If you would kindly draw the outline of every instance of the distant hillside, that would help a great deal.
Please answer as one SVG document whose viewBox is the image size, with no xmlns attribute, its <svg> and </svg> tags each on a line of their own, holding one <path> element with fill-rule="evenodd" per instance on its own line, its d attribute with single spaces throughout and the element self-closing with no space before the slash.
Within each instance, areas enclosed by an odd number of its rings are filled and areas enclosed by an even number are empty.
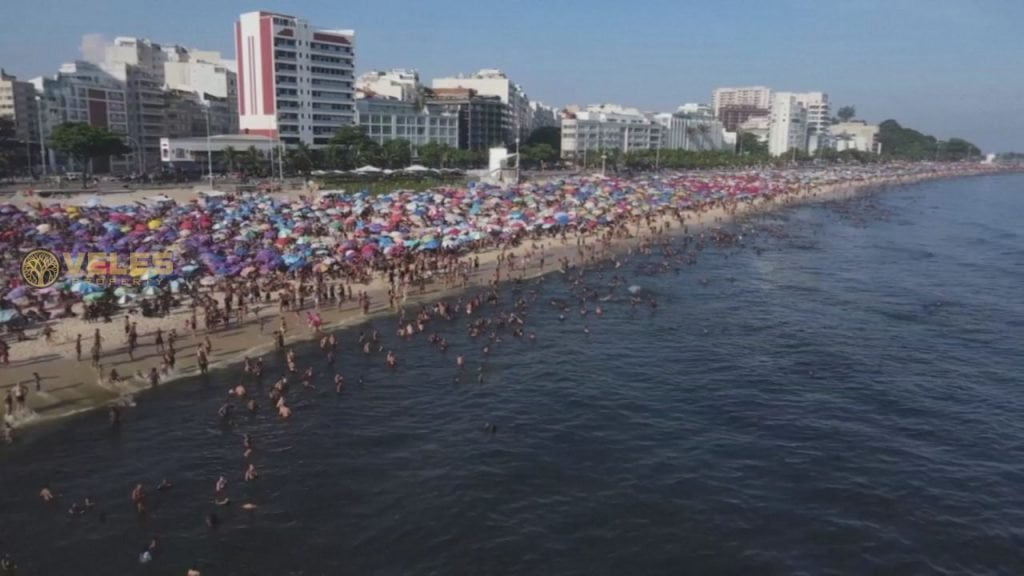
<svg viewBox="0 0 1024 576">
<path fill-rule="evenodd" d="M 941 141 L 934 137 L 909 128 L 902 127 L 897 121 L 890 119 L 880 123 L 879 129 L 878 140 L 881 144 L 883 155 L 894 159 L 915 160 L 931 160 L 954 161 L 981 157 L 981 150 L 971 142 L 958 138 L 952 138 L 947 141 Z"/>
</svg>

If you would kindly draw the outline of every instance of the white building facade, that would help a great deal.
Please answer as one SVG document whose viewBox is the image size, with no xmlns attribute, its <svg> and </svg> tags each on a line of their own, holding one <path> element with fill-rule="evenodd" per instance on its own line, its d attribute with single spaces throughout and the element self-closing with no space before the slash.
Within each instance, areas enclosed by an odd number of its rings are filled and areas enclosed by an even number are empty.
<svg viewBox="0 0 1024 576">
<path fill-rule="evenodd" d="M 19 81 L 16 77 L 8 75 L 0 69 L 0 118 L 8 118 L 14 123 L 15 137 L 22 142 L 35 143 L 31 153 L 35 154 L 38 150 L 38 144 L 40 140 L 40 111 L 36 101 L 35 87 L 28 81 Z"/>
<path fill-rule="evenodd" d="M 525 138 L 529 133 L 533 124 L 532 117 L 532 112 L 527 95 L 519 85 L 511 81 L 505 73 L 496 69 L 483 69 L 470 76 L 465 76 L 438 78 L 432 81 L 432 88 L 438 89 L 465 88 L 474 90 L 479 96 L 497 96 L 507 108 L 503 121 L 503 127 L 506 133 L 507 144 L 513 142 L 517 135 L 521 138 Z"/>
<path fill-rule="evenodd" d="M 43 108 L 42 125 L 45 140 L 49 141 L 50 135 L 55 127 L 64 123 L 86 123 L 106 130 L 123 138 L 132 149 L 132 154 L 124 157 L 101 158 L 92 160 L 92 170 L 96 173 L 126 174 L 139 171 L 143 168 L 138 143 L 130 139 L 129 130 L 128 104 L 125 84 L 95 64 L 79 61 L 63 64 L 56 76 L 35 78 L 31 81 L 41 98 Z M 48 165 L 51 171 L 80 170 L 85 167 L 75 165 L 72 159 L 63 157 L 48 149 Z"/>
<path fill-rule="evenodd" d="M 599 153 L 616 150 L 626 153 L 631 151 L 658 149 L 662 142 L 662 125 L 636 109 L 610 104 L 588 106 L 582 110 L 567 109 L 561 120 L 561 152 L 564 159 L 582 160 L 586 153 Z"/>
<path fill-rule="evenodd" d="M 375 98 L 363 98 L 356 101 L 358 123 L 372 140 L 382 144 L 390 140 L 405 140 L 411 144 L 413 157 L 420 146 L 430 143 L 445 144 L 457 149 L 459 142 L 459 108 L 435 104 L 426 104 L 420 107 L 415 102 L 391 99 Z"/>
<path fill-rule="evenodd" d="M 774 156 L 780 156 L 788 153 L 793 149 L 800 151 L 807 151 L 807 111 L 800 103 L 795 94 L 786 92 L 779 92 L 774 95 L 769 118 L 769 137 L 768 141 L 769 153 Z"/>
<path fill-rule="evenodd" d="M 794 98 L 807 111 L 807 150 L 812 153 L 821 148 L 828 147 L 829 129 L 831 122 L 831 112 L 828 94 L 823 92 L 804 92 L 802 93 L 793 93 Z"/>
<path fill-rule="evenodd" d="M 881 153 L 880 143 L 876 140 L 880 129 L 878 125 L 870 125 L 862 121 L 847 122 L 834 124 L 830 128 L 830 143 L 832 148 L 837 151 L 850 150 L 856 150 L 864 152 Z"/>
<path fill-rule="evenodd" d="M 750 107 L 762 109 L 767 109 L 771 106 L 772 98 L 772 92 L 770 88 L 762 86 L 751 86 L 747 87 L 725 87 L 714 89 L 712 96 L 712 114 L 718 118 L 721 109 L 728 106 L 737 107 Z"/>
<path fill-rule="evenodd" d="M 723 148 L 723 130 L 722 123 L 709 115 L 701 114 L 689 114 L 676 112 L 655 114 L 650 117 L 662 127 L 662 137 L 660 147 L 664 149 L 673 149 L 694 151 L 707 150 L 719 150 Z"/>
<path fill-rule="evenodd" d="M 289 144 L 301 142 L 314 146 L 324 146 L 340 127 L 355 124 L 354 72 L 355 36 L 353 30 L 332 30 L 313 27 L 305 20 L 291 16 L 262 11 L 242 14 L 235 26 L 236 58 L 237 62 L 239 126 L 242 133 L 262 136 Z"/>
<path fill-rule="evenodd" d="M 356 81 L 356 89 L 390 99 L 406 101 L 414 101 L 419 98 L 421 87 L 418 72 L 414 70 L 398 69 L 394 69 L 387 71 L 369 71 L 359 76 Z"/>
</svg>

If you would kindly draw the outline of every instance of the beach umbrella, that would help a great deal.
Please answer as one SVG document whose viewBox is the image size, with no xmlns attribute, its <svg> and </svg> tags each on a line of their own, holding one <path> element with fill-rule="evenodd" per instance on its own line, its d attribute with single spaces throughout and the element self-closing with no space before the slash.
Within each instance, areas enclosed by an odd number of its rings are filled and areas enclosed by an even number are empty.
<svg viewBox="0 0 1024 576">
<path fill-rule="evenodd" d="M 78 280 L 72 283 L 70 290 L 75 293 L 86 295 L 94 293 L 102 292 L 102 288 L 95 284 L 85 281 Z"/>
<path fill-rule="evenodd" d="M 95 292 L 89 293 L 82 297 L 83 302 L 92 302 L 101 299 L 104 295 L 102 291 Z"/>
<path fill-rule="evenodd" d="M 156 286 L 146 286 L 141 291 L 142 295 L 147 296 L 158 296 L 162 294 L 163 290 Z"/>
</svg>

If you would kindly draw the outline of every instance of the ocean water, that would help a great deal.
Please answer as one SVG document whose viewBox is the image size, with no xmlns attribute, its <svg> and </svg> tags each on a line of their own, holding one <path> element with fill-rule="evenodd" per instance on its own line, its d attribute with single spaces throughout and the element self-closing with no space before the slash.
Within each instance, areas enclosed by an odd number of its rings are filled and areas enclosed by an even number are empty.
<svg viewBox="0 0 1024 576">
<path fill-rule="evenodd" d="M 299 347 L 299 366 L 315 365 L 317 389 L 291 391 L 292 420 L 238 413 L 230 426 L 219 423 L 216 411 L 240 373 L 228 370 L 141 396 L 115 435 L 101 413 L 81 415 L 23 446 L 0 450 L 0 553 L 10 554 L 26 575 L 182 574 L 193 565 L 205 575 L 464 574 L 1024 574 L 1024 239 L 1024 175 L 1005 175 L 926 183 L 824 205 L 796 207 L 736 224 L 743 247 L 707 246 L 695 265 L 654 273 L 664 256 L 635 256 L 620 268 L 587 271 L 583 282 L 606 293 L 602 315 L 581 315 L 562 274 L 502 289 L 502 304 L 484 312 L 508 309 L 515 294 L 531 300 L 524 328 L 537 334 L 535 343 L 506 332 L 485 358 L 482 338 L 469 339 L 463 321 L 433 323 L 452 345 L 444 355 L 422 337 L 399 343 L 391 321 L 377 321 L 386 345 L 398 353 L 399 371 L 388 372 L 381 353 L 367 358 L 355 350 L 356 331 L 342 332 L 337 367 L 348 383 L 339 396 L 315 346 Z M 243 483 L 242 433 L 255 437 L 258 481 Z M 223 473 L 234 503 L 255 502 L 255 511 L 213 506 L 214 482 Z M 137 481 L 147 485 L 149 514 L 136 518 L 128 494 Z M 65 515 L 69 503 L 87 496 L 97 508 L 76 519 Z M 630 305 L 627 285 L 637 285 L 658 307 Z M 140 566 L 137 557 L 153 535 L 160 539 L 153 562 Z M 61 496 L 59 507 L 41 505 L 37 493 L 45 483 Z M 267 386 L 282 372 L 281 358 L 269 354 Z M 465 375 L 456 383 L 455 355 L 467 357 Z M 570 299 L 564 322 L 551 299 Z M 175 488 L 157 495 L 154 485 L 166 476 Z M 213 511 L 223 520 L 215 530 L 203 521 Z M 613 275 L 624 276 L 624 285 L 608 287 Z"/>
</svg>

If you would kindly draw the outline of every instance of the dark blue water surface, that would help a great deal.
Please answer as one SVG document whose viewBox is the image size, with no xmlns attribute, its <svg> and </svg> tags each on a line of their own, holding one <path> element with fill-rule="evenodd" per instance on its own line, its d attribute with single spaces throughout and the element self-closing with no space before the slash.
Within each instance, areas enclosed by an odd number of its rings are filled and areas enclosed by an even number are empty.
<svg viewBox="0 0 1024 576">
<path fill-rule="evenodd" d="M 618 270 L 587 273 L 585 282 L 602 286 L 617 272 L 658 300 L 658 308 L 631 307 L 623 286 L 603 306 L 605 315 L 580 317 L 575 303 L 563 323 L 549 301 L 570 291 L 559 273 L 519 288 L 533 298 L 525 328 L 538 334 L 534 344 L 506 333 L 486 360 L 460 320 L 439 327 L 453 345 L 444 357 L 422 337 L 400 345 L 391 321 L 377 323 L 402 364 L 395 375 L 383 370 L 383 358 L 354 353 L 354 332 L 343 332 L 340 367 L 350 386 L 339 397 L 324 372 L 315 391 L 294 391 L 292 420 L 240 415 L 234 427 L 220 426 L 215 413 L 238 372 L 219 372 L 207 383 L 190 380 L 141 398 L 115 437 L 102 413 L 84 415 L 17 449 L 0 452 L 0 552 L 10 553 L 26 575 L 180 574 L 194 565 L 206 575 L 476 574 L 1022 574 L 1024 566 L 1024 175 L 1010 175 L 926 183 L 849 201 L 791 209 L 741 223 L 745 248 L 707 248 L 696 265 L 657 275 L 645 273 L 662 256 L 635 257 Z M 241 434 L 257 438 L 258 482 L 242 482 Z M 212 506 L 214 480 L 223 473 L 233 500 L 259 504 L 254 512 Z M 140 481 L 152 491 L 148 518 L 135 518 L 128 491 Z M 64 515 L 68 503 L 89 495 L 99 508 L 75 520 Z M 60 508 L 44 508 L 36 493 L 47 482 L 63 496 Z M 161 546 L 152 564 L 140 566 L 137 555 L 154 534 Z M 300 351 L 300 365 L 324 365 L 311 345 Z M 208 530 L 203 517 L 214 509 L 224 520 L 218 530 Z M 454 357 L 467 355 L 466 375 L 456 384 Z M 158 497 L 152 487 L 164 476 L 176 485 Z M 280 358 L 268 356 L 271 377 L 280 375 Z M 512 286 L 503 289 L 504 306 L 511 302 Z"/>
</svg>

